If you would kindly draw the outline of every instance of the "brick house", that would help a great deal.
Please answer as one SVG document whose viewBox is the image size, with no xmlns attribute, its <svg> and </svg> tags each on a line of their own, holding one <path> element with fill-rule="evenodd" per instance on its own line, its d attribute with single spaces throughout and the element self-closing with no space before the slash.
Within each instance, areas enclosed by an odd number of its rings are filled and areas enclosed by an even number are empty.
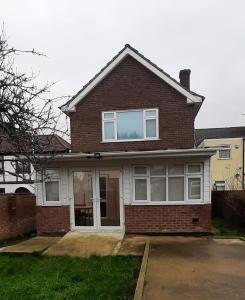
<svg viewBox="0 0 245 300">
<path fill-rule="evenodd" d="M 20 159 L 20 154 L 8 138 L 0 131 L 0 194 L 19 193 L 35 193 L 35 187 L 34 183 L 35 175 L 35 171 L 33 166 L 29 160 L 25 158 Z M 44 153 L 62 153 L 70 151 L 70 144 L 58 135 L 56 134 L 40 135 L 38 137 L 41 148 Z"/>
<path fill-rule="evenodd" d="M 37 192 L 37 228 L 39 234 L 52 233 L 64 233 L 71 230 L 88 231 L 119 231 L 127 233 L 169 233 L 192 232 L 204 233 L 211 232 L 210 166 L 210 157 L 216 152 L 211 149 L 194 148 L 194 121 L 205 97 L 190 91 L 190 70 L 180 70 L 180 83 L 175 80 L 129 45 L 126 46 L 87 84 L 60 109 L 70 118 L 71 138 L 71 152 L 59 155 L 47 162 L 46 168 L 38 175 Z"/>
</svg>

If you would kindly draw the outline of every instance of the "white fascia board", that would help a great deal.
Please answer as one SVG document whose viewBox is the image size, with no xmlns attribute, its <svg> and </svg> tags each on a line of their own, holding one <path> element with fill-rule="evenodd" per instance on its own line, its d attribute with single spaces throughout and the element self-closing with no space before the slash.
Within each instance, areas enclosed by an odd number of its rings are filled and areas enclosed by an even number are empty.
<svg viewBox="0 0 245 300">
<path fill-rule="evenodd" d="M 111 71 L 128 55 L 132 57 L 151 71 L 156 75 L 178 91 L 187 98 L 187 103 L 202 103 L 202 97 L 192 94 L 183 88 L 177 83 L 169 77 L 155 67 L 146 60 L 129 48 L 126 48 L 122 53 L 111 62 L 92 82 L 83 90 L 67 105 L 60 109 L 64 112 L 75 112 L 75 107 L 93 88 Z"/>
</svg>

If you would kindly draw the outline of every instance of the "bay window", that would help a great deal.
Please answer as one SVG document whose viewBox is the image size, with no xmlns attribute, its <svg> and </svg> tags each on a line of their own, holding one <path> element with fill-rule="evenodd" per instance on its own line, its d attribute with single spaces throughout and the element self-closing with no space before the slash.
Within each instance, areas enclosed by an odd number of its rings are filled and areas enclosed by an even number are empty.
<svg viewBox="0 0 245 300">
<path fill-rule="evenodd" d="M 109 112 L 102 112 L 102 136 L 104 142 L 125 141 L 149 140 L 158 138 L 158 109 L 146 109 L 142 110 L 119 111 Z"/>
<path fill-rule="evenodd" d="M 143 202 L 148 203 L 160 203 L 164 204 L 179 203 L 195 201 L 202 201 L 202 185 L 203 171 L 202 164 L 198 163 L 194 164 L 179 164 L 163 165 L 143 166 L 139 165 L 133 167 L 133 182 L 134 202 L 137 203 Z"/>
</svg>

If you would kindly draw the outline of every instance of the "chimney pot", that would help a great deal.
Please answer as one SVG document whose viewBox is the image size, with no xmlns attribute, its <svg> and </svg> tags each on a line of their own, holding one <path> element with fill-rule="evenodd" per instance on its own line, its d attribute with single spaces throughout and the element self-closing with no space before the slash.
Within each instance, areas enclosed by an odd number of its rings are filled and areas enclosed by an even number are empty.
<svg viewBox="0 0 245 300">
<path fill-rule="evenodd" d="M 189 69 L 182 69 L 184 70 L 180 70 L 179 74 L 180 84 L 185 88 L 188 90 L 190 90 L 190 76 L 191 70 Z"/>
</svg>

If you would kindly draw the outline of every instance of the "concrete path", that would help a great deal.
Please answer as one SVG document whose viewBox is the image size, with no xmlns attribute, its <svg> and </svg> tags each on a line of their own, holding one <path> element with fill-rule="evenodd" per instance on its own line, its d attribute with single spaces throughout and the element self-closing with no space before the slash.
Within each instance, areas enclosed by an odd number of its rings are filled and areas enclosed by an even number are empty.
<svg viewBox="0 0 245 300">
<path fill-rule="evenodd" d="M 92 233 L 73 232 L 69 232 L 60 240 L 49 248 L 43 253 L 46 255 L 62 255 L 75 256 L 88 257 L 92 255 L 106 256 L 109 255 L 115 255 L 120 247 L 121 241 L 123 238 L 123 234 L 115 233 L 110 233 L 106 234 L 100 233 L 96 234 Z"/>
<path fill-rule="evenodd" d="M 143 297 L 144 300 L 188 300 L 196 299 L 201 300 L 245 300 L 245 242 L 240 240 L 214 240 L 206 238 L 168 237 L 152 237 L 150 244 L 150 251 L 145 281 L 145 285 Z"/>
<path fill-rule="evenodd" d="M 148 236 L 143 236 L 131 235 L 129 236 L 125 236 L 125 237 L 122 242 L 119 250 L 117 254 L 119 255 L 123 255 L 127 256 L 128 255 L 139 256 L 143 256 L 146 242 L 147 241 L 151 238 Z"/>
<path fill-rule="evenodd" d="M 41 252 L 43 251 L 52 245 L 58 242 L 61 238 L 59 237 L 43 237 L 39 236 L 41 237 L 37 237 L 26 240 L 22 242 L 20 242 L 14 245 L 8 246 L 0 250 L 0 253 L 26 253 Z"/>
</svg>

